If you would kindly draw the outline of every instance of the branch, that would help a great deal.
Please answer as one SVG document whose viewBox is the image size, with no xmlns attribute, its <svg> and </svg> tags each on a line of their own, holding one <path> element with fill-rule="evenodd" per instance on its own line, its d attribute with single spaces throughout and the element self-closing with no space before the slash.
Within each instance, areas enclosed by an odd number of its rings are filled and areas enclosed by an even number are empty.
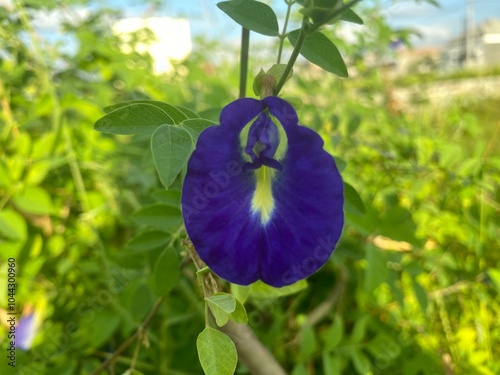
<svg viewBox="0 0 500 375">
<path fill-rule="evenodd" d="M 251 374 L 256 375 L 288 375 L 268 349 L 263 345 L 249 326 L 245 324 L 238 324 L 230 321 L 222 327 L 218 327 L 218 329 L 230 337 L 235 344 L 238 354 L 239 359 L 248 369 Z"/>
<path fill-rule="evenodd" d="M 137 338 L 142 336 L 149 324 L 161 305 L 165 298 L 166 297 L 162 296 L 156 302 L 147 316 L 134 334 L 125 341 L 111 356 L 101 363 L 101 365 L 94 370 L 90 375 L 97 375 L 101 371 L 113 364 L 117 360 L 121 353 L 127 349 Z"/>
<path fill-rule="evenodd" d="M 274 95 L 277 96 L 283 87 L 286 82 L 288 77 L 292 71 L 294 65 L 296 61 L 305 39 L 306 35 L 307 21 L 307 17 L 304 17 L 297 41 L 288 62 L 282 75 L 274 91 Z"/>
<path fill-rule="evenodd" d="M 256 375 L 287 375 L 287 374 L 269 350 L 262 343 L 254 333 L 252 329 L 246 324 L 238 324 L 232 321 L 228 321 L 228 323 L 222 327 L 214 326 L 219 330 L 229 336 L 234 343 L 238 353 L 238 360 L 248 368 L 251 374 Z M 217 284 L 210 271 L 202 276 L 200 281 L 201 287 L 205 297 L 212 295 L 220 289 Z M 205 265 L 198 255 L 191 241 L 186 238 L 182 243 L 187 249 L 198 271 L 204 269 Z M 207 318 L 214 320 L 212 313 L 207 308 Z"/>
<path fill-rule="evenodd" d="M 307 324 L 313 326 L 317 324 L 325 317 L 329 314 L 343 295 L 345 291 L 345 284 L 347 280 L 347 273 L 344 268 L 340 268 L 337 280 L 335 286 L 327 298 L 323 302 L 318 305 L 308 314 L 307 319 Z"/>
</svg>

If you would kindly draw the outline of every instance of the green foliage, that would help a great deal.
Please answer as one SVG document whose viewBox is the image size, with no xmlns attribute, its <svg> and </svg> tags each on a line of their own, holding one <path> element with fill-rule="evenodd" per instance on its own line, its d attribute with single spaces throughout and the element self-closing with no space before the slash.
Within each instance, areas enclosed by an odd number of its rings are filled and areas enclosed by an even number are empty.
<svg viewBox="0 0 500 375">
<path fill-rule="evenodd" d="M 179 260 L 177 249 L 170 246 L 165 248 L 158 258 L 154 267 L 152 277 L 152 285 L 153 289 L 158 296 L 166 296 L 174 287 L 180 277 Z"/>
<path fill-rule="evenodd" d="M 347 77 L 348 75 L 346 66 L 337 48 L 324 34 L 316 31 L 306 37 L 302 48 L 299 53 L 308 60 L 325 70 L 341 77 Z M 295 46 L 297 42 L 300 30 L 294 30 L 288 34 L 288 39 L 290 40 L 291 44 Z"/>
<path fill-rule="evenodd" d="M 193 140 L 190 134 L 190 132 L 180 127 L 176 127 L 169 125 L 162 125 L 155 130 L 151 139 L 151 147 L 154 161 L 161 181 L 164 186 L 168 188 L 174 181 L 180 171 L 186 164 L 194 148 Z"/>
<path fill-rule="evenodd" d="M 17 374 L 89 374 L 138 331 L 140 336 L 116 358 L 113 373 L 150 374 L 249 373 L 237 360 L 234 344 L 225 334 L 205 325 L 205 302 L 218 322 L 248 323 L 289 374 L 423 374 L 444 373 L 493 375 L 500 372 L 500 331 L 498 326 L 500 270 L 498 211 L 500 198 L 499 103 L 497 98 L 464 97 L 439 106 L 414 102 L 404 105 L 394 101 L 393 84 L 385 67 L 368 67 L 360 51 L 370 51 L 382 62 L 390 40 L 397 35 L 373 8 L 365 19 L 372 33 L 360 35 L 357 44 L 349 45 L 339 39 L 333 26 L 307 37 L 302 53 L 311 61 L 336 74 L 348 74 L 333 42 L 348 59 L 353 78 L 345 81 L 300 65 L 282 94 L 300 98 L 299 119 L 322 134 L 326 150 L 334 155 L 346 183 L 346 227 L 332 259 L 315 275 L 290 287 L 275 289 L 259 283 L 246 287 L 218 283 L 222 294 L 202 296 L 186 247 L 180 207 L 180 189 L 187 158 L 202 130 L 216 124 L 221 107 L 237 96 L 237 68 L 217 58 L 222 43 L 198 41 L 199 49 L 167 76 L 152 76 L 150 56 L 121 51 L 105 20 L 109 12 L 97 13 L 64 29 L 78 40 L 78 49 L 72 56 L 49 47 L 30 28 L 32 13 L 18 6 L 13 10 L 1 9 L 0 106 L 0 313 L 6 313 L 6 258 L 15 257 L 17 265 L 16 307 L 21 315 L 33 309 L 41 323 L 30 351 L 17 351 Z M 249 14 L 240 24 L 255 31 L 278 32 L 270 15 L 263 24 Z M 262 65 L 266 71 L 275 63 L 251 54 L 250 66 L 257 72 Z M 55 8 L 55 2 L 30 2 L 26 9 Z M 159 299 L 164 301 L 144 329 L 143 324 Z M 4 353 L 8 343 L 1 325 L 0 346 Z M 347 10 L 339 18 L 357 20 Z"/>
<path fill-rule="evenodd" d="M 206 375 L 232 375 L 236 369 L 237 361 L 237 355 L 235 345 L 227 335 L 211 327 L 206 327 L 198 337 L 196 343 L 198 350 L 200 362 Z"/>
<path fill-rule="evenodd" d="M 364 23 L 361 17 L 354 12 L 351 8 L 347 9 L 341 14 L 341 20 L 353 23 L 360 25 L 364 24 Z"/>
<path fill-rule="evenodd" d="M 345 210 L 350 213 L 360 216 L 365 215 L 366 211 L 365 207 L 361 198 L 355 189 L 351 185 L 344 181 L 344 188 L 345 206 Z"/>
<path fill-rule="evenodd" d="M 244 1 L 238 0 L 218 2 L 217 6 L 237 23 L 243 27 L 261 34 L 269 36 L 278 36 L 279 32 L 277 18 L 272 8 L 262 2 L 251 0 Z"/>
<path fill-rule="evenodd" d="M 95 129 L 106 133 L 117 134 L 130 134 L 143 133 L 150 134 L 158 127 L 164 124 L 179 124 L 188 118 L 180 109 L 163 102 L 144 100 L 139 100 L 119 104 L 105 108 L 105 110 L 108 114 L 99 119 L 95 124 Z"/>
<path fill-rule="evenodd" d="M 215 319 L 218 326 L 224 326 L 228 321 L 230 319 L 238 323 L 244 324 L 248 322 L 248 318 L 244 307 L 232 294 L 222 293 L 219 292 L 209 297 L 206 297 L 205 299 Z"/>
</svg>

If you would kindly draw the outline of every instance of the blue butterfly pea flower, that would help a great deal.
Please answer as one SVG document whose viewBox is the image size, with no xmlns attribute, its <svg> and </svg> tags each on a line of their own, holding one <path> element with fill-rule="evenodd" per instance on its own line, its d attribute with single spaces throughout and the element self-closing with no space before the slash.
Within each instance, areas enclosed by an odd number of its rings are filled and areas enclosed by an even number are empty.
<svg viewBox="0 0 500 375">
<path fill-rule="evenodd" d="M 258 280 L 275 287 L 289 285 L 314 273 L 329 259 L 341 234 L 344 220 L 343 207 L 343 183 L 332 156 L 323 150 L 323 142 L 320 136 L 311 129 L 298 125 L 297 114 L 291 105 L 280 98 L 271 96 L 261 100 L 246 98 L 236 100 L 225 107 L 220 114 L 220 125 L 207 128 L 200 134 L 195 150 L 190 158 L 182 192 L 182 209 L 187 232 L 200 257 L 216 274 L 233 283 L 247 285 Z"/>
<path fill-rule="evenodd" d="M 30 349 L 34 338 L 37 332 L 39 324 L 37 321 L 34 311 L 30 313 L 22 316 L 19 320 L 18 324 L 16 328 L 16 348 L 18 348 L 26 351 Z"/>
</svg>

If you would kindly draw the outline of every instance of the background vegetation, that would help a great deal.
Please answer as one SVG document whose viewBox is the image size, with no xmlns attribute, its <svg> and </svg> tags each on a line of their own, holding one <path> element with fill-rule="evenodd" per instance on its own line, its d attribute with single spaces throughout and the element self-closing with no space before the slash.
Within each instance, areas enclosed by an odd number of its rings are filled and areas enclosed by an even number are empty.
<svg viewBox="0 0 500 375">
<path fill-rule="evenodd" d="M 75 54 L 49 47 L 32 26 L 33 9 L 56 7 L 50 2 L 27 1 L 13 10 L 0 9 L 0 304 L 2 319 L 0 346 L 6 352 L 7 258 L 17 258 L 17 309 L 25 315 L 34 312 L 38 330 L 29 350 L 18 350 L 15 374 L 89 374 L 135 333 L 161 295 L 167 294 L 145 333 L 119 356 L 111 373 L 122 374 L 133 364 L 143 374 L 202 374 L 194 342 L 204 326 L 204 305 L 191 262 L 181 241 L 185 238 L 179 207 L 180 176 L 169 191 L 163 189 L 154 167 L 148 137 L 104 135 L 92 129 L 96 120 L 103 116 L 103 107 L 134 99 L 151 99 L 182 106 L 216 120 L 220 108 L 237 97 L 238 66 L 213 57 L 225 42 L 196 40 L 196 49 L 186 61 L 175 65 L 173 74 L 153 76 L 149 56 L 122 52 L 104 19 L 114 12 L 101 11 L 63 28 L 79 42 Z M 246 303 L 250 326 L 291 374 L 500 374 L 500 299 L 500 240 L 499 217 L 500 205 L 499 98 L 481 98 L 471 94 L 447 104 L 415 102 L 404 106 L 393 99 L 394 87 L 386 66 L 368 66 L 358 52 L 366 49 L 384 57 L 394 33 L 375 9 L 365 9 L 365 23 L 374 32 L 351 45 L 335 38 L 335 28 L 325 32 L 338 41 L 352 77 L 342 80 L 308 64 L 299 65 L 282 94 L 302 99 L 299 119 L 322 134 L 326 149 L 336 157 L 346 181 L 358 191 L 363 202 L 346 207 L 347 223 L 340 244 L 326 267 L 308 279 L 308 287 L 284 297 L 251 294 Z M 255 74 L 263 63 L 258 55 L 250 61 Z M 10 373 L 2 353 L 1 373 Z M 241 365 L 236 372 L 247 373 Z"/>
</svg>

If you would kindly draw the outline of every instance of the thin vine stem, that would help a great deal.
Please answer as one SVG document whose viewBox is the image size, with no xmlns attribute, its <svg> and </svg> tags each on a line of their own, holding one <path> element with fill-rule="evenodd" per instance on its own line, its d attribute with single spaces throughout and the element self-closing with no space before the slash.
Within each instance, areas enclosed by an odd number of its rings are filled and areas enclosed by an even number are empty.
<svg viewBox="0 0 500 375">
<path fill-rule="evenodd" d="M 159 309 L 166 297 L 162 297 L 158 298 L 156 302 L 143 322 L 132 336 L 131 336 L 109 357 L 98 366 L 90 375 L 97 375 L 103 370 L 107 368 L 115 362 L 122 352 L 124 352 L 132 343 L 143 335 L 151 321 Z"/>
<path fill-rule="evenodd" d="M 281 77 L 274 91 L 274 95 L 277 96 L 280 92 L 290 74 L 297 59 L 304 42 L 307 35 L 311 34 L 319 29 L 323 25 L 344 12 L 347 9 L 352 7 L 362 0 L 352 0 L 339 8 L 332 10 L 327 16 L 326 21 L 321 23 L 315 24 L 310 24 L 308 21 L 308 17 L 304 15 L 302 24 L 297 41 L 295 45 L 289 60 Z M 278 61 L 280 60 L 281 51 L 280 50 Z M 280 41 L 283 42 L 284 38 Z"/>
<path fill-rule="evenodd" d="M 293 0 L 284 0 L 287 5 L 287 10 L 285 18 L 283 27 L 282 32 L 279 37 L 280 41 L 279 45 L 277 61 L 277 64 L 280 64 L 284 42 L 285 39 L 287 34 L 286 33 L 291 12 L 292 5 L 296 2 Z"/>
<path fill-rule="evenodd" d="M 289 60 L 281 77 L 275 89 L 273 95 L 277 96 L 283 87 L 286 81 L 292 70 L 301 49 L 305 39 L 307 26 L 308 25 L 306 17 L 304 17 L 298 38 Z"/>
<path fill-rule="evenodd" d="M 248 29 L 242 27 L 241 42 L 240 65 L 240 83 L 239 98 L 244 98 L 246 95 L 246 85 L 248 70 L 249 43 L 250 33 Z"/>
</svg>

